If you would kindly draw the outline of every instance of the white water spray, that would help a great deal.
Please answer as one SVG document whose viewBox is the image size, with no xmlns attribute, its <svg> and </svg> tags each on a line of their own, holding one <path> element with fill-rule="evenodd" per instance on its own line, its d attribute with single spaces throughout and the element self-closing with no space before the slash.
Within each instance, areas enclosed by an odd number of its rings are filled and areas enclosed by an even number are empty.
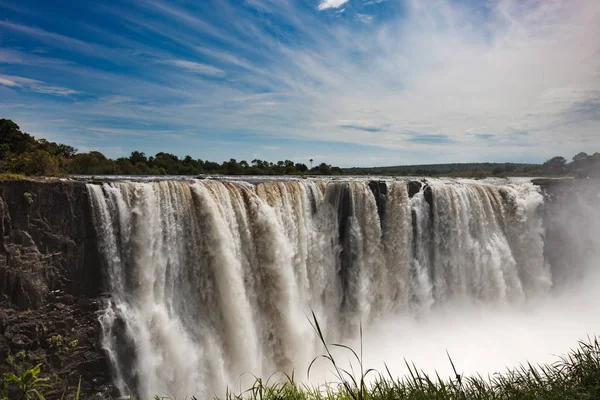
<svg viewBox="0 0 600 400">
<path fill-rule="evenodd" d="M 156 395 L 211 397 L 215 394 L 222 395 L 227 386 L 237 388 L 240 375 L 246 372 L 265 377 L 276 371 L 304 371 L 320 347 L 305 317 L 314 310 L 328 339 L 336 341 L 354 338 L 359 323 L 379 329 L 390 321 L 424 320 L 454 304 L 511 306 L 548 292 L 552 285 L 551 269 L 544 257 L 541 191 L 528 182 L 502 185 L 433 181 L 409 198 L 408 182 L 330 181 L 299 180 L 282 182 L 186 181 L 118 182 L 88 185 L 102 254 L 106 263 L 111 300 L 102 319 L 105 347 L 114 366 L 115 382 L 121 392 L 147 398 Z"/>
</svg>

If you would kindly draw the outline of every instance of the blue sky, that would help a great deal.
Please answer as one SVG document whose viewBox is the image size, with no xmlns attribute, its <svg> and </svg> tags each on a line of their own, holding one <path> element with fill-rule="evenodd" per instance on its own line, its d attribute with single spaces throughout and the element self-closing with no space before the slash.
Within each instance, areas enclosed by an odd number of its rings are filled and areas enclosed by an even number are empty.
<svg viewBox="0 0 600 400">
<path fill-rule="evenodd" d="M 231 0 L 23 1 L 0 0 L 0 117 L 11 118 L 30 134 L 73 145 L 82 151 L 99 150 L 112 157 L 126 156 L 135 149 L 151 154 L 161 151 L 219 161 L 231 158 L 306 161 L 311 158 L 342 166 L 365 166 L 447 162 L 497 161 L 542 161 L 557 154 L 569 157 L 580 151 L 600 152 L 600 2 L 579 0 L 454 0 Z"/>
</svg>

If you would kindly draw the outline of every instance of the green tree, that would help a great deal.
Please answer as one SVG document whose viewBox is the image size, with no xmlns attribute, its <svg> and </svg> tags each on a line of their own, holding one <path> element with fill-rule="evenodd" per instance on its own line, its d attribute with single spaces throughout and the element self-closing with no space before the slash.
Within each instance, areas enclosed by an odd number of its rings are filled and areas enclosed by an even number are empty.
<svg viewBox="0 0 600 400">
<path fill-rule="evenodd" d="M 219 163 L 209 161 L 205 161 L 203 167 L 205 171 L 212 172 L 217 172 L 221 167 Z"/>
<path fill-rule="evenodd" d="M 223 163 L 223 167 L 227 174 L 230 175 L 238 175 L 242 173 L 242 168 L 238 162 L 237 161 L 237 160 L 232 158 L 232 159 Z"/>
<path fill-rule="evenodd" d="M 511 163 L 506 163 L 504 166 L 504 171 L 506 171 L 508 173 L 512 173 L 516 171 L 517 170 L 517 166 L 515 164 Z"/>
<path fill-rule="evenodd" d="M 144 152 L 135 151 L 133 152 L 132 152 L 129 158 L 130 163 L 133 165 L 137 164 L 139 162 L 148 163 L 148 159 L 145 154 Z"/>
<path fill-rule="evenodd" d="M 584 152 L 580 152 L 572 158 L 572 161 L 575 162 L 581 161 L 585 161 L 589 158 L 588 154 Z"/>
<path fill-rule="evenodd" d="M 117 172 L 122 175 L 137 175 L 141 173 L 141 171 L 132 164 L 128 158 L 120 158 L 115 161 Z"/>
<path fill-rule="evenodd" d="M 332 168 L 331 166 L 331 171 L 332 175 L 343 175 L 343 171 L 340 167 L 334 166 Z"/>
<path fill-rule="evenodd" d="M 18 125 L 12 121 L 7 119 L 0 119 L 0 158 L 7 157 L 8 153 L 19 154 L 32 150 L 37 145 L 34 137 L 26 133 L 22 133 Z"/>
<path fill-rule="evenodd" d="M 325 163 L 321 163 L 318 168 L 318 172 L 322 175 L 330 175 L 332 174 L 331 167 Z"/>
<path fill-rule="evenodd" d="M 108 159 L 101 153 L 97 151 L 93 151 L 88 153 L 81 153 L 74 156 L 67 164 L 67 171 L 72 174 L 96 175 L 109 174 L 114 174 L 118 172 L 113 161 Z"/>
<path fill-rule="evenodd" d="M 499 175 L 505 172 L 505 168 L 500 166 L 495 168 L 494 168 L 492 172 L 493 175 Z"/>
<path fill-rule="evenodd" d="M 31 158 L 25 167 L 24 172 L 29 175 L 33 175 L 54 176 L 60 175 L 59 163 L 57 158 L 49 153 L 43 150 L 37 150 L 32 153 L 25 153 L 27 154 L 31 154 Z"/>
<path fill-rule="evenodd" d="M 547 175 L 556 176 L 564 174 L 566 171 L 566 160 L 563 156 L 558 156 L 546 161 L 542 166 L 542 171 Z"/>
<path fill-rule="evenodd" d="M 163 168 L 166 172 L 166 174 L 171 175 L 176 175 L 180 174 L 180 162 L 177 156 L 169 153 L 160 152 L 156 154 L 154 160 L 153 164 L 158 168 Z"/>
<path fill-rule="evenodd" d="M 300 173 L 304 173 L 308 171 L 308 167 L 304 164 L 300 163 L 296 163 L 295 166 L 295 170 Z"/>
</svg>

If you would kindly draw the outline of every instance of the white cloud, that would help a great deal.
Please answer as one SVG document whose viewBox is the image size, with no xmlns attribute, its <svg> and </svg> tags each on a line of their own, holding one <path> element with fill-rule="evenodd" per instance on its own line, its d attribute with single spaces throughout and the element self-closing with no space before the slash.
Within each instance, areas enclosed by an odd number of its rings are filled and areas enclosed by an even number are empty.
<svg viewBox="0 0 600 400">
<path fill-rule="evenodd" d="M 6 48 L 0 48 L 0 64 L 16 64 L 20 65 L 47 66 L 51 67 L 64 66 L 71 64 L 69 61 L 38 56 L 21 52 L 14 50 Z"/>
<path fill-rule="evenodd" d="M 16 81 L 7 77 L 0 76 L 0 84 L 4 86 L 12 87 L 16 87 L 20 86 Z"/>
<path fill-rule="evenodd" d="M 225 75 L 225 72 L 222 70 L 213 66 L 185 60 L 177 59 L 171 59 L 167 60 L 160 61 L 160 63 L 168 64 L 199 74 L 207 76 L 216 77 L 220 77 Z"/>
<path fill-rule="evenodd" d="M 58 86 L 53 86 L 41 81 L 17 76 L 4 75 L 0 75 L 0 85 L 10 87 L 27 89 L 38 93 L 55 95 L 66 96 L 77 94 L 78 91 Z"/>
<path fill-rule="evenodd" d="M 113 95 L 115 96 L 108 96 L 100 99 L 100 102 L 101 101 L 108 105 L 113 105 L 117 104 L 130 103 L 136 100 L 133 97 L 127 96 Z"/>
<path fill-rule="evenodd" d="M 594 151 L 600 149 L 600 112 L 593 110 L 600 102 L 600 3 L 578 0 L 567 4 L 559 0 L 529 3 L 513 0 L 493 1 L 485 14 L 468 6 L 446 1 L 425 2 L 414 0 L 406 3 L 407 14 L 402 21 L 391 21 L 362 29 L 348 29 L 342 26 L 320 42 L 318 47 L 307 50 L 290 49 L 271 70 L 295 93 L 302 93 L 303 100 L 289 105 L 289 117 L 308 125 L 299 132 L 286 129 L 289 134 L 317 140 L 339 141 L 392 149 L 405 149 L 429 155 L 451 151 L 453 159 L 496 158 L 525 151 L 533 158 L 542 159 L 553 154 L 573 154 L 585 148 Z M 465 132 L 485 131 L 495 136 L 480 135 L 477 142 L 466 142 Z M 340 124 L 340 120 L 366 120 L 369 125 Z M 414 132 L 428 139 L 421 141 L 406 136 L 405 132 Z M 378 126 L 386 126 L 382 133 L 377 130 Z M 515 131 L 527 132 L 519 136 L 514 135 Z M 278 113 L 287 113 L 280 106 Z"/>
<path fill-rule="evenodd" d="M 372 15 L 357 13 L 355 17 L 356 20 L 367 24 L 372 23 L 374 18 Z"/>
<path fill-rule="evenodd" d="M 318 9 L 321 10 L 332 8 L 338 8 L 348 2 L 348 0 L 322 0 L 320 4 L 318 5 Z"/>
</svg>

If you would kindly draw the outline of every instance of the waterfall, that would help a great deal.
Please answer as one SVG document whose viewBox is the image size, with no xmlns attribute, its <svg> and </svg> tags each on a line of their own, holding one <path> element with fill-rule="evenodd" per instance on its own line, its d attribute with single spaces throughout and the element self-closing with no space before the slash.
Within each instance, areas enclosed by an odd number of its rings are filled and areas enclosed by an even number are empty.
<svg viewBox="0 0 600 400">
<path fill-rule="evenodd" d="M 238 181 L 149 181 L 88 184 L 101 253 L 106 266 L 108 284 L 111 295 L 101 319 L 104 346 L 114 368 L 115 382 L 121 393 L 148 398 L 157 395 L 211 397 L 235 386 L 244 372 L 266 377 L 275 371 L 304 370 L 318 351 L 318 342 L 305 317 L 313 310 L 328 339 L 337 341 L 355 335 L 359 323 L 367 324 L 389 315 L 419 315 L 455 299 L 477 303 L 512 303 L 551 289 L 552 279 L 544 254 L 542 215 L 540 208 L 544 200 L 538 188 L 528 182 L 497 185 L 432 180 L 426 184 L 405 181 L 331 180 L 261 181 L 254 184 Z"/>
</svg>

